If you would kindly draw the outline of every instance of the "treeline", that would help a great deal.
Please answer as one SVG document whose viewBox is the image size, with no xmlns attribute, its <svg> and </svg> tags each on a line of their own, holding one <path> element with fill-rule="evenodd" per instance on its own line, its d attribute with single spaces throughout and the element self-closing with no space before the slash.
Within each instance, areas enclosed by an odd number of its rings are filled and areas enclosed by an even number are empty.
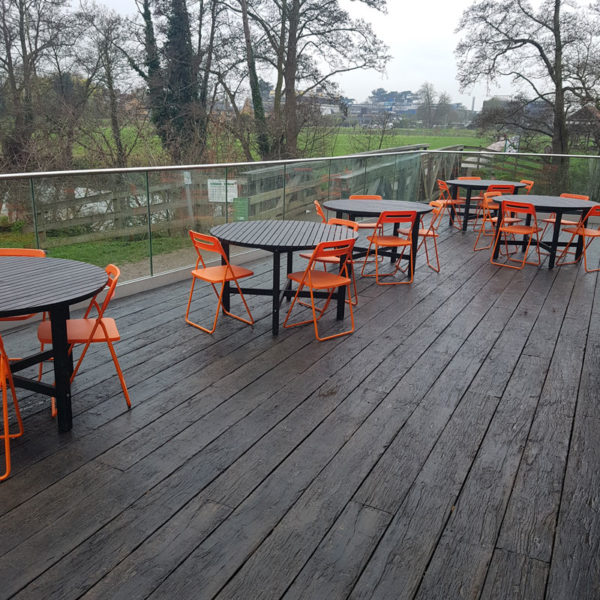
<svg viewBox="0 0 600 600">
<path fill-rule="evenodd" d="M 295 157 L 310 153 L 319 140 L 315 126 L 322 122 L 320 102 L 340 95 L 332 78 L 340 73 L 366 68 L 383 69 L 390 56 L 367 22 L 353 18 L 334 0 L 194 0 L 137 0 L 137 16 L 127 19 L 95 4 L 85 3 L 75 10 L 67 0 L 4 0 L 0 5 L 0 170 L 6 172 L 101 167 L 119 167 L 170 162 L 174 164 L 209 162 L 237 158 L 251 160 Z M 385 10 L 385 0 L 358 0 L 376 10 Z"/>
</svg>

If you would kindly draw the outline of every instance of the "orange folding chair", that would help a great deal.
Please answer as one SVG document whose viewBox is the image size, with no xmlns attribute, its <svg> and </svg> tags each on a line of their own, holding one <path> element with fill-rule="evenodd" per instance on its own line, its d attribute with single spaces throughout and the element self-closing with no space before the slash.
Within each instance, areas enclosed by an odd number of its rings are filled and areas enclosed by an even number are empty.
<svg viewBox="0 0 600 600">
<path fill-rule="evenodd" d="M 70 346 L 68 351 L 72 354 L 75 344 L 84 344 L 82 352 L 75 366 L 70 379 L 73 381 L 91 344 L 96 343 L 106 343 L 112 357 L 128 408 L 131 407 L 130 397 L 125 383 L 124 377 L 117 358 L 113 343 L 121 339 L 114 319 L 103 316 L 114 294 L 120 274 L 120 269 L 111 263 L 105 268 L 108 278 L 105 297 L 101 305 L 98 301 L 98 294 L 92 298 L 82 319 L 67 319 L 67 341 Z M 43 321 L 38 328 L 38 338 L 41 343 L 41 350 L 43 351 L 45 344 L 52 344 L 51 325 L 50 321 Z M 52 415 L 56 415 L 55 402 L 53 398 L 52 405 Z M 93 310 L 98 314 L 95 318 L 90 317 Z"/>
<path fill-rule="evenodd" d="M 438 228 L 447 207 L 441 202 L 435 200 L 428 203 L 432 208 L 431 217 L 428 225 L 426 226 L 423 221 L 425 215 L 421 216 L 419 235 L 421 239 L 417 248 L 417 253 L 424 246 L 427 265 L 436 272 L 440 273 L 440 264 L 437 244 L 438 232 Z M 428 239 L 431 239 L 433 243 L 433 250 L 435 254 L 436 266 L 433 265 L 429 256 Z M 402 228 L 401 233 L 406 236 L 409 232 L 409 228 Z"/>
<path fill-rule="evenodd" d="M 542 240 L 549 226 L 556 223 L 556 213 L 551 213 L 548 217 L 540 220 L 540 222 L 545 223 L 541 236 Z M 562 193 L 559 197 L 568 198 L 578 199 L 580 200 L 589 201 L 590 197 L 587 195 L 583 195 L 567 193 Z M 580 221 L 576 221 L 565 219 L 561 219 L 561 226 L 570 227 L 577 227 L 580 223 Z M 572 264 L 570 263 L 564 263 L 567 264 Z"/>
<path fill-rule="evenodd" d="M 451 211 L 453 211 L 452 224 L 457 229 L 462 229 L 462 219 L 460 214 L 456 209 L 464 205 L 465 201 L 463 198 L 457 197 L 456 199 L 452 198 L 449 187 L 445 181 L 438 179 L 437 183 L 439 191 L 439 195 L 437 201 L 442 203 Z"/>
<path fill-rule="evenodd" d="M 530 194 L 534 185 L 534 181 L 532 180 L 520 180 L 520 184 L 521 183 L 525 185 L 525 190 L 526 194 Z"/>
<path fill-rule="evenodd" d="M 358 200 L 356 201 L 365 200 L 371 200 L 382 201 L 382 195 L 366 194 L 359 195 L 355 194 L 349 196 L 349 200 Z M 361 222 L 358 222 L 358 229 L 370 229 L 372 230 L 376 227 L 377 223 L 376 221 L 365 221 Z"/>
<path fill-rule="evenodd" d="M 2 393 L 2 433 L 0 436 L 4 441 L 5 467 L 4 473 L 0 477 L 0 481 L 5 480 L 10 474 L 11 469 L 10 446 L 10 440 L 23 435 L 23 425 L 13 381 L 9 363 L 9 359 L 5 351 L 1 335 L 0 337 L 0 385 Z M 18 427 L 18 431 L 14 433 L 10 433 L 9 409 L 8 404 L 8 392 L 10 388 L 14 409 Z"/>
<path fill-rule="evenodd" d="M 357 288 L 356 283 L 354 267 L 354 260 L 351 258 L 346 260 L 350 267 L 350 272 L 353 284 L 354 296 L 350 295 L 346 301 L 356 306 L 358 302 Z M 355 232 L 358 232 L 358 223 L 347 219 L 331 218 L 327 221 L 327 224 L 347 227 L 351 229 Z M 327 270 L 327 264 L 333 264 L 337 266 L 339 272 L 340 258 L 337 256 L 332 256 L 327 258 L 322 258 L 319 262 L 323 263 L 324 270 Z M 298 255 L 303 258 L 309 260 L 313 257 L 313 252 L 302 252 Z M 309 306 L 308 304 L 301 301 L 298 302 L 304 306 Z"/>
<path fill-rule="evenodd" d="M 20 248 L 0 248 L 0 256 L 42 257 L 46 257 L 46 253 L 43 249 Z M 17 321 L 30 319 L 36 315 L 34 314 L 26 314 L 28 315 L 23 315 L 8 317 L 4 317 L 0 318 L 0 321 Z"/>
<path fill-rule="evenodd" d="M 481 225 L 472 250 L 477 251 L 488 249 L 492 246 L 495 235 L 497 221 L 498 217 L 496 215 L 500 205 L 494 201 L 494 198 L 501 196 L 503 194 L 497 190 L 490 192 L 485 192 L 483 196 L 482 207 Z M 506 216 L 504 224 L 515 224 L 521 221 L 518 217 Z M 479 240 L 483 237 L 491 237 L 490 243 L 486 246 L 478 247 Z M 485 226 L 489 223 L 493 226 L 489 229 Z"/>
<path fill-rule="evenodd" d="M 335 290 L 344 286 L 350 299 L 352 278 L 351 280 L 349 263 L 356 239 L 346 239 L 319 243 L 314 250 L 305 270 L 288 274 L 288 278 L 298 284 L 298 288 L 286 316 L 283 327 L 290 328 L 313 322 L 316 339 L 322 341 L 347 335 L 353 332 L 355 328 L 353 310 L 353 304 L 349 302 L 349 308 L 351 320 L 351 328 L 343 332 L 325 336 L 319 335 L 318 322 L 325 312 L 331 301 L 332 296 Z M 311 303 L 312 319 L 287 324 L 291 314 L 299 298 L 299 294 L 305 287 L 309 287 Z M 335 258 L 340 261 L 340 269 L 338 273 L 324 271 L 316 268 L 319 262 L 329 261 Z M 329 293 L 322 308 L 316 307 L 314 291 L 328 290 Z"/>
<path fill-rule="evenodd" d="M 497 184 L 492 184 L 487 188 L 485 193 L 489 193 L 493 192 L 495 193 L 502 194 L 511 195 L 515 193 L 515 189 L 513 185 Z M 478 204 L 477 208 L 476 217 L 473 224 L 473 230 L 474 232 L 479 225 L 481 232 L 481 228 L 479 224 L 480 219 L 482 219 L 483 215 L 483 198 L 482 201 Z M 498 206 L 491 211 L 498 210 L 499 206 Z"/>
<path fill-rule="evenodd" d="M 239 284 L 238 279 L 254 275 L 252 270 L 231 264 L 219 240 L 215 237 L 190 230 L 189 234 L 197 253 L 196 267 L 192 272 L 192 283 L 185 316 L 186 323 L 210 334 L 215 331 L 219 315 L 220 309 L 227 315 L 249 325 L 253 325 L 254 321 Z M 195 284 L 198 279 L 210 284 L 218 300 L 214 321 L 211 330 L 190 320 L 189 315 Z M 226 282 L 234 282 L 248 315 L 249 319 L 236 315 L 225 309 L 223 302 L 223 298 Z M 222 265 L 207 267 L 202 252 L 214 253 L 220 256 L 223 263 Z M 217 290 L 216 284 L 220 284 L 220 290 Z"/>
<path fill-rule="evenodd" d="M 401 265 L 406 249 L 411 253 L 412 241 L 412 231 L 416 218 L 416 211 L 383 211 L 377 223 L 376 231 L 383 231 L 385 225 L 390 224 L 398 227 L 398 235 L 375 234 L 366 238 L 370 241 L 361 272 L 361 276 L 375 277 L 377 285 L 386 285 L 407 284 L 413 282 L 415 257 L 410 257 L 410 272 L 408 280 L 384 282 L 379 279 L 386 277 L 394 276 L 399 270 L 403 272 Z M 394 269 L 389 273 L 379 273 L 379 248 L 401 249 L 400 255 L 396 260 Z M 373 248 L 375 256 L 375 274 L 365 274 L 365 265 Z"/>
<path fill-rule="evenodd" d="M 556 261 L 556 266 L 574 264 L 580 260 L 581 256 L 573 261 L 568 262 L 564 262 L 565 257 L 576 236 L 581 236 L 583 241 L 582 250 L 584 261 L 584 268 L 587 273 L 599 271 L 600 268 L 593 269 L 589 269 L 587 263 L 587 250 L 592 242 L 600 236 L 600 225 L 596 228 L 587 227 L 589 217 L 600 217 L 600 205 L 595 205 L 590 208 L 575 227 L 565 227 L 562 231 L 572 234 L 570 239 Z"/>
<path fill-rule="evenodd" d="M 492 250 L 491 263 L 499 266 L 503 266 L 516 269 L 522 269 L 526 263 L 537 266 L 541 264 L 541 259 L 539 247 L 539 233 L 542 229 L 538 226 L 535 207 L 531 204 L 518 202 L 503 201 L 501 207 L 500 223 L 497 236 Z M 522 260 L 513 258 L 508 246 L 508 238 L 510 235 L 513 241 L 515 235 L 520 235 L 527 236 L 527 242 L 523 253 L 524 255 Z M 502 263 L 494 259 L 494 254 L 501 238 L 503 238 L 507 262 Z M 536 239 L 535 247 L 537 254 L 537 262 L 533 262 L 527 261 L 530 248 L 534 235 Z M 518 218 L 522 220 L 528 217 L 530 218 L 530 225 L 525 225 L 514 222 L 513 219 Z M 509 261 L 520 263 L 518 266 L 509 264 Z"/>
<path fill-rule="evenodd" d="M 316 211 L 318 215 L 321 219 L 323 223 L 327 223 L 327 218 L 325 214 L 321 205 L 318 200 L 314 200 L 314 204 Z"/>
</svg>

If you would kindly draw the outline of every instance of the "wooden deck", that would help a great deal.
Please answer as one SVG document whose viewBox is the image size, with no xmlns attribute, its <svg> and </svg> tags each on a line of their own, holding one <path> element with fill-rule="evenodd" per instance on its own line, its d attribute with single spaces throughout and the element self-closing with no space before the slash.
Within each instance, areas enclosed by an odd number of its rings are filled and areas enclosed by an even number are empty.
<svg viewBox="0 0 600 600">
<path fill-rule="evenodd" d="M 600 598 L 600 300 L 597 277 L 580 267 L 503 269 L 490 265 L 488 252 L 472 253 L 473 234 L 444 230 L 440 275 L 420 265 L 413 285 L 381 288 L 362 278 L 356 331 L 351 337 L 316 343 L 311 326 L 282 331 L 276 339 L 271 334 L 268 302 L 251 297 L 251 307 L 259 320 L 254 328 L 224 318 L 212 337 L 183 323 L 188 282 L 114 301 L 111 309 L 124 339 L 116 345 L 134 406 L 128 412 L 106 347 L 92 348 L 74 385 L 74 428 L 69 434 L 58 434 L 46 399 L 20 390 L 26 435 L 13 443 L 13 475 L 0 486 L 0 598 L 163 598 L 410 599 L 506 598 L 576 600 Z M 3 335 L 9 355 L 25 354 L 36 346 L 33 328 Z M 256 280 L 270 281 L 270 260 L 253 265 Z M 213 299 L 206 295 L 196 315 L 210 316 Z"/>
</svg>

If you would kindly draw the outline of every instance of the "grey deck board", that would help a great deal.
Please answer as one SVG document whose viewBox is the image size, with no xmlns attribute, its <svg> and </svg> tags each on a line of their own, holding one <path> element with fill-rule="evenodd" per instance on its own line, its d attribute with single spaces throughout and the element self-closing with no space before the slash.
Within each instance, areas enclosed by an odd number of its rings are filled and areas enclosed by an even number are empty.
<svg viewBox="0 0 600 600">
<path fill-rule="evenodd" d="M 106 347 L 91 347 L 73 388 L 74 430 L 58 435 L 45 398 L 20 390 L 26 433 L 12 444 L 13 474 L 0 487 L 0 576 L 3 598 L 253 598 L 423 598 L 597 598 L 600 594 L 600 420 L 597 409 L 600 362 L 600 282 L 581 267 L 505 269 L 490 265 L 488 252 L 472 253 L 473 235 L 444 228 L 439 241 L 442 272 L 433 273 L 420 257 L 412 286 L 380 287 L 371 278 L 360 278 L 355 334 L 318 344 L 311 326 L 271 333 L 270 305 L 258 296 L 247 298 L 257 322 L 252 328 L 222 316 L 213 337 L 186 325 L 183 319 L 190 283 L 183 282 L 114 301 L 108 312 L 116 318 L 123 339 L 115 345 L 134 405 L 128 412 Z M 26 354 L 37 348 L 33 323 L 2 334 L 10 355 Z M 215 307 L 211 291 L 200 289 L 194 303 L 194 315 L 209 320 Z M 255 273 L 248 285 L 269 285 L 271 261 L 265 258 L 251 266 Z M 325 319 L 324 331 L 339 326 Z"/>
</svg>

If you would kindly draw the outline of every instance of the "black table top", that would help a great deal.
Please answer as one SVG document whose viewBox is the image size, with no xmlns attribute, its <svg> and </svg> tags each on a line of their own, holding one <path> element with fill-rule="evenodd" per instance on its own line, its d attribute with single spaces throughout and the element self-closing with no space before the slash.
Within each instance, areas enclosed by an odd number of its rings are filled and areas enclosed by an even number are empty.
<svg viewBox="0 0 600 600">
<path fill-rule="evenodd" d="M 44 257 L 18 257 L 0 256 L 0 318 L 47 311 L 59 305 L 70 305 L 91 297 L 103 289 L 107 282 L 108 277 L 104 269 L 87 263 L 72 260 Z"/>
<path fill-rule="evenodd" d="M 477 190 L 486 189 L 491 185 L 510 185 L 519 189 L 525 187 L 525 184 L 519 181 L 495 180 L 487 180 L 455 179 L 453 180 L 447 180 L 446 183 L 450 186 L 455 186 L 467 189 L 468 188 Z"/>
<path fill-rule="evenodd" d="M 268 221 L 243 221 L 228 223 L 211 228 L 210 233 L 221 241 L 244 247 L 258 248 L 270 251 L 290 251 L 311 249 L 321 242 L 357 238 L 356 233 L 348 228 L 309 221 L 285 221 L 270 220 Z"/>
<path fill-rule="evenodd" d="M 544 212 L 554 212 L 558 210 L 562 212 L 579 212 L 591 208 L 598 203 L 579 199 L 567 198 L 558 196 L 538 195 L 528 195 L 524 196 L 516 195 L 501 195 L 501 200 L 527 203 L 531 204 L 538 210 Z M 500 200 L 497 197 L 496 201 Z"/>
<path fill-rule="evenodd" d="M 432 207 L 426 204 L 415 202 L 388 200 L 362 200 L 338 199 L 325 201 L 323 205 L 326 209 L 333 211 L 339 211 L 352 216 L 378 216 L 385 211 L 414 211 L 418 214 L 423 214 L 431 211 Z"/>
</svg>

